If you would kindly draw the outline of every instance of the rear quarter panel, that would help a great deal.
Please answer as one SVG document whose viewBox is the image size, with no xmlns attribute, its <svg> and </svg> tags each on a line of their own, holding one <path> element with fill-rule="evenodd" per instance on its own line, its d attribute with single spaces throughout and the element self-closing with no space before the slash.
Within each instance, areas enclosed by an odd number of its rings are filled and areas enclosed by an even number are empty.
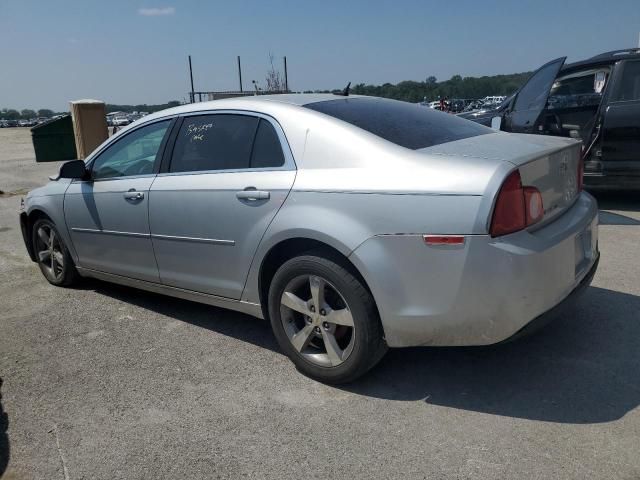
<svg viewBox="0 0 640 480">
<path fill-rule="evenodd" d="M 373 236 L 396 234 L 467 234 L 473 232 L 476 225 L 487 223 L 477 221 L 483 197 L 478 195 L 433 195 L 292 191 L 266 232 L 254 258 L 243 295 L 244 301 L 259 303 L 258 280 L 262 261 L 269 251 L 280 242 L 293 238 L 305 238 L 320 241 L 348 256 L 361 244 Z"/>
</svg>

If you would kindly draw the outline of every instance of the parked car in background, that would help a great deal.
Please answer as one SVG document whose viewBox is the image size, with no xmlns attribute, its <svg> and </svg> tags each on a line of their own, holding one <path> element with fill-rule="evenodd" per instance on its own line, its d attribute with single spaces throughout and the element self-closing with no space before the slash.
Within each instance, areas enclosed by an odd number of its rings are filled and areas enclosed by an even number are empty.
<svg viewBox="0 0 640 480">
<path fill-rule="evenodd" d="M 326 382 L 343 384 L 362 375 L 381 359 L 388 347 L 482 345 L 504 341 L 552 318 L 557 306 L 571 302 L 590 282 L 598 265 L 598 212 L 595 200 L 581 189 L 580 143 L 572 139 L 507 134 L 418 105 L 375 97 L 287 94 L 229 99 L 186 105 L 149 115 L 112 136 L 86 159 L 65 163 L 54 181 L 28 194 L 19 220 L 28 252 L 51 284 L 67 287 L 82 275 L 237 310 L 269 320 L 280 347 L 303 373 Z"/>
<path fill-rule="evenodd" d="M 583 61 L 565 65 L 565 56 L 552 61 L 538 69 L 517 92 L 509 104 L 496 115 L 494 125 L 507 132 L 532 133 L 574 138 L 582 141 L 584 146 L 583 156 L 585 184 L 592 188 L 607 188 L 611 189 L 640 188 L 640 49 L 628 49 L 604 53 Z"/>
<path fill-rule="evenodd" d="M 450 112 L 454 113 L 458 113 L 463 112 L 468 105 L 474 101 L 470 99 L 459 99 L 455 98 L 457 99 L 453 99 L 449 100 Z"/>
<path fill-rule="evenodd" d="M 117 117 L 113 118 L 112 123 L 113 126 L 125 126 L 130 124 L 131 122 L 128 117 L 122 116 L 121 117 Z"/>
<path fill-rule="evenodd" d="M 510 101 L 513 96 L 512 95 L 499 104 L 484 104 L 480 105 L 474 110 L 466 112 L 460 113 L 457 115 L 461 118 L 469 119 L 486 126 L 491 126 L 491 120 L 508 106 Z"/>
<path fill-rule="evenodd" d="M 480 100 L 485 104 L 501 104 L 506 98 L 506 96 L 487 96 Z"/>
</svg>

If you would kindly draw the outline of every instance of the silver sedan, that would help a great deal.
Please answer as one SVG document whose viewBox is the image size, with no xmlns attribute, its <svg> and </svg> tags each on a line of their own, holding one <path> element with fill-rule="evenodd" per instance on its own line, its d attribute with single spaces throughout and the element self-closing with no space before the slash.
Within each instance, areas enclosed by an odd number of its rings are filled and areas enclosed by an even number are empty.
<svg viewBox="0 0 640 480">
<path fill-rule="evenodd" d="M 282 95 L 239 98 L 187 105 L 146 116 L 107 140 L 86 159 L 68 162 L 48 185 L 28 193 L 19 216 L 27 250 L 50 283 L 65 287 L 86 276 L 231 309 L 269 320 L 280 347 L 303 373 L 328 383 L 351 382 L 381 360 L 388 347 L 485 345 L 504 341 L 534 328 L 556 314 L 590 282 L 598 263 L 597 204 L 582 188 L 581 144 L 571 139 L 502 133 L 454 116 L 402 102 L 369 97 L 324 95 Z"/>
</svg>

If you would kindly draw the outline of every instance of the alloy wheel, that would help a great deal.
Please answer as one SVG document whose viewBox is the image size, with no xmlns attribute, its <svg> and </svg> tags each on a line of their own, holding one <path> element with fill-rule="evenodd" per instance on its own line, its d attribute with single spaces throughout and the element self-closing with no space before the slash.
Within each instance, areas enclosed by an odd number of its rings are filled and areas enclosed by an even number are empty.
<svg viewBox="0 0 640 480">
<path fill-rule="evenodd" d="M 285 331 L 294 349 L 310 362 L 325 367 L 335 367 L 346 361 L 353 349 L 355 337 L 355 326 L 351 311 L 346 301 L 334 285 L 318 275 L 303 275 L 294 278 L 287 284 L 281 297 L 280 316 Z"/>
<path fill-rule="evenodd" d="M 36 244 L 36 250 L 39 263 L 40 263 L 52 279 L 60 280 L 64 273 L 64 255 L 62 251 L 62 246 L 58 237 L 54 229 L 50 225 L 43 224 L 37 229 Z"/>
</svg>

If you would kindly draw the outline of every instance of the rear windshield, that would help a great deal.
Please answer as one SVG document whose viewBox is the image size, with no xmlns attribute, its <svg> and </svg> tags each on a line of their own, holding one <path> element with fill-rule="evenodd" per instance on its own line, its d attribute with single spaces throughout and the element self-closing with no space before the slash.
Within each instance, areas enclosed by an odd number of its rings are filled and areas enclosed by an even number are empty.
<svg viewBox="0 0 640 480">
<path fill-rule="evenodd" d="M 307 104 L 303 106 L 331 116 L 356 126 L 398 145 L 414 150 L 485 134 L 493 133 L 493 130 L 473 122 L 417 104 L 381 98 L 369 97 L 371 98 L 343 98 Z"/>
</svg>

